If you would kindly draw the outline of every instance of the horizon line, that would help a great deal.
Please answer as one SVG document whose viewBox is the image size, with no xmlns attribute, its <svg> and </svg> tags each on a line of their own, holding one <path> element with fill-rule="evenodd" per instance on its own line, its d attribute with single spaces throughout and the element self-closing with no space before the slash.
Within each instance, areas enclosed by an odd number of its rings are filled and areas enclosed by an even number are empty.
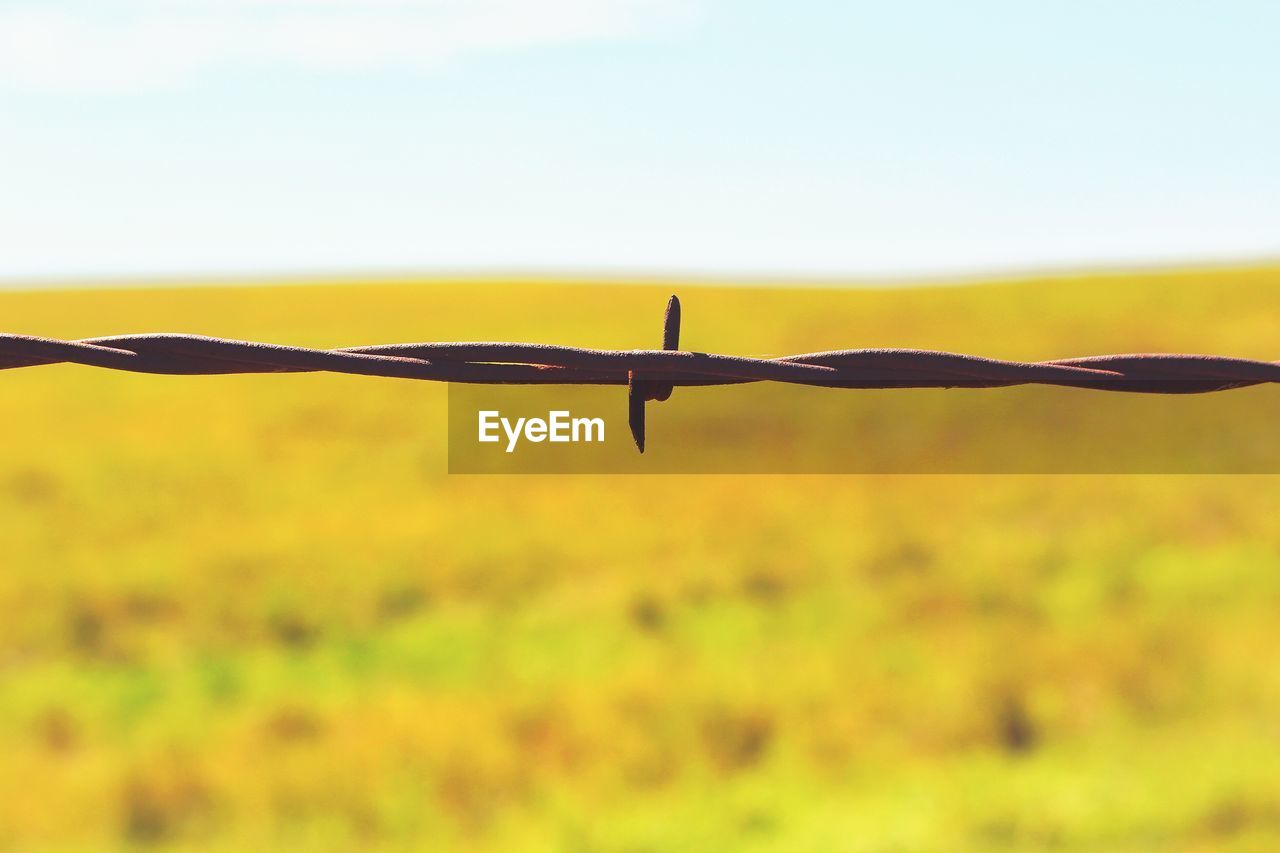
<svg viewBox="0 0 1280 853">
<path fill-rule="evenodd" d="M 834 273 L 681 269 L 677 267 L 641 269 L 537 266 L 513 267 L 456 266 L 319 269 L 279 269 L 179 272 L 113 273 L 101 275 L 0 276 L 0 292 L 15 293 L 26 292 L 112 290 L 145 290 L 191 287 L 231 287 L 468 282 L 613 284 L 635 286 L 680 283 L 699 286 L 795 287 L 876 289 L 909 286 L 947 286 L 1146 274 L 1192 274 L 1217 271 L 1233 272 L 1280 267 L 1280 254 L 1253 255 L 1145 261 L 1131 260 L 1048 263 L 1041 265 L 1000 265 L 962 268 L 951 272 L 928 270 L 876 273 L 860 272 Z"/>
</svg>

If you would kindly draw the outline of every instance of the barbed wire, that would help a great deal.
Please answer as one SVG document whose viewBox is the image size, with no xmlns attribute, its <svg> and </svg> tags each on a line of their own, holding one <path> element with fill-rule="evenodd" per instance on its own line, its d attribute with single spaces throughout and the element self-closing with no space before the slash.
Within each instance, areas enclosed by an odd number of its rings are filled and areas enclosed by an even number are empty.
<svg viewBox="0 0 1280 853">
<path fill-rule="evenodd" d="M 576 385 L 628 385 L 628 423 L 639 451 L 645 452 L 645 403 L 669 399 L 675 387 L 715 386 L 766 381 L 835 388 L 862 389 L 919 388 L 988 388 L 1032 384 L 1139 393 L 1205 393 L 1280 381 L 1280 363 L 1211 355 L 1175 354 L 1104 355 L 1039 362 L 1020 362 L 920 349 L 845 349 L 772 358 L 758 358 L 679 350 L 681 306 L 673 295 L 667 305 L 661 350 L 609 350 L 514 342 L 409 343 L 329 349 L 315 349 L 184 334 L 123 335 L 70 341 L 34 336 L 0 334 L 0 370 L 64 363 L 151 374 L 184 375 L 327 372 L 471 384 Z"/>
</svg>

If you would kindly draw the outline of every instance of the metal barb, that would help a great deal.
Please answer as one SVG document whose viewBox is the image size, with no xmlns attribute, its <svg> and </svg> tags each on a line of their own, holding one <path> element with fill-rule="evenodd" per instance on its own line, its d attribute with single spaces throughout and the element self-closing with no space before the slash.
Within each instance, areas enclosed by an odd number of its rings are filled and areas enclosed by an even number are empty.
<svg viewBox="0 0 1280 853">
<path fill-rule="evenodd" d="M 628 423 L 630 431 L 639 453 L 643 454 L 645 450 L 646 426 L 646 397 L 643 389 L 644 381 L 637 379 L 634 371 L 628 371 Z"/>
<path fill-rule="evenodd" d="M 629 370 L 628 375 L 628 422 L 632 436 L 641 455 L 645 450 L 646 412 L 646 402 L 651 400 L 660 402 L 669 399 L 674 390 L 674 384 L 670 382 L 656 382 L 637 378 L 635 370 Z M 672 295 L 669 299 L 664 317 L 663 338 L 663 351 L 678 351 L 681 319 L 681 306 L 677 295 Z"/>
</svg>

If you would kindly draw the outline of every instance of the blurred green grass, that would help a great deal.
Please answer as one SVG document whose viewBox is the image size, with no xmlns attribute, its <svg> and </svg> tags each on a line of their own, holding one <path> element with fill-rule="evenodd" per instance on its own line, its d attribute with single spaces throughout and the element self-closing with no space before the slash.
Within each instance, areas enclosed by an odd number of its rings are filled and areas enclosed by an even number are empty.
<svg viewBox="0 0 1280 853">
<path fill-rule="evenodd" d="M 24 850 L 160 845 L 181 848 L 647 850 L 764 849 L 1272 849 L 1280 838 L 1280 669 L 1270 663 L 1280 594 L 1280 482 L 1270 477 L 445 477 L 443 386 L 339 376 L 146 377 L 59 366 L 0 373 L 0 769 L 0 847 Z M 918 346 L 1024 359 L 1152 349 L 1275 358 L 1280 270 L 1262 268 L 879 290 L 676 286 L 686 306 L 686 347 L 764 355 L 853 346 Z M 655 346 L 668 285 L 491 281 L 0 294 L 4 330 L 69 337 L 176 330 L 322 347 L 418 340 L 531 340 L 611 347 Z"/>
</svg>

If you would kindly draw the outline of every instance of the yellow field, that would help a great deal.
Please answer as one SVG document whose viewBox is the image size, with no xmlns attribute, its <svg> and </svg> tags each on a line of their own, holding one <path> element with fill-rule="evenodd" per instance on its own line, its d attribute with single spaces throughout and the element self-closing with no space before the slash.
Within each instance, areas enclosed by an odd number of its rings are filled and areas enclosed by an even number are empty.
<svg viewBox="0 0 1280 853">
<path fill-rule="evenodd" d="M 184 848 L 645 850 L 1274 849 L 1280 842 L 1280 526 L 1275 477 L 446 477 L 443 386 L 342 376 L 147 377 L 60 366 L 0 373 L 0 848 L 18 850 L 167 845 Z M 675 287 L 685 302 L 686 347 L 751 355 L 856 346 L 919 346 L 1025 359 L 1150 350 L 1280 356 L 1278 268 L 893 290 Z M 140 331 L 182 331 L 323 347 L 419 340 L 530 340 L 610 347 L 655 347 L 669 284 L 411 283 L 0 294 L 0 328 L 69 338 Z"/>
</svg>

